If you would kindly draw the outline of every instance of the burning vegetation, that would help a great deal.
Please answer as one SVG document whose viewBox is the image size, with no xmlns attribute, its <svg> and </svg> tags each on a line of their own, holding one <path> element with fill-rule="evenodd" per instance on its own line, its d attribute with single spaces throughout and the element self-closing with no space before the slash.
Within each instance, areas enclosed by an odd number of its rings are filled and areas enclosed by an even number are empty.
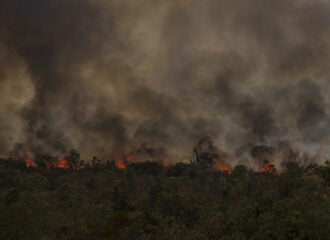
<svg viewBox="0 0 330 240">
<path fill-rule="evenodd" d="M 36 163 L 32 160 L 29 159 L 25 161 L 25 166 L 28 168 L 34 168 L 38 167 Z"/>
<path fill-rule="evenodd" d="M 71 168 L 72 170 L 73 166 L 69 164 L 68 160 L 64 159 L 63 159 L 61 160 L 53 166 L 57 167 L 55 168 L 67 169 Z"/>
<path fill-rule="evenodd" d="M 265 161 L 265 163 L 259 170 L 259 172 L 270 173 L 274 173 L 276 172 L 275 167 L 272 161 Z"/>
<path fill-rule="evenodd" d="M 294 152 L 294 149 L 283 151 L 283 146 L 276 147 L 272 147 L 264 145 L 258 145 L 251 148 L 250 158 L 252 163 L 245 166 L 259 173 L 274 174 L 280 173 L 283 164 L 287 162 L 294 161 L 303 166 L 315 163 L 315 158 L 300 152 Z M 30 168 L 59 169 L 77 170 L 82 169 L 86 166 L 103 164 L 106 162 L 94 156 L 91 161 L 85 161 L 80 158 L 80 154 L 75 150 L 71 150 L 68 155 L 61 157 L 48 154 L 36 154 L 34 158 L 31 157 L 31 153 L 25 153 L 16 149 L 12 154 L 11 160 L 18 161 L 24 160 L 26 168 Z M 205 137 L 200 139 L 197 144 L 193 149 L 193 158 L 189 161 L 205 171 L 219 171 L 226 174 L 231 175 L 236 165 L 245 165 L 238 163 L 233 166 L 229 164 L 234 160 L 229 158 L 229 155 L 217 148 L 210 137 Z M 158 163 L 167 168 L 174 165 L 164 160 L 164 151 L 147 147 L 143 145 L 136 150 L 127 153 L 117 148 L 114 152 L 113 160 L 117 169 L 124 170 L 134 163 L 153 162 Z M 273 158 L 277 161 L 281 169 L 276 169 Z M 25 160 L 23 156 L 30 156 Z M 19 144 L 21 151 L 23 148 Z M 13 156 L 15 151 L 17 155 Z"/>
<path fill-rule="evenodd" d="M 16 142 L 21 142 L 32 154 L 47 153 L 54 155 L 64 155 L 71 149 L 79 149 L 85 158 L 91 158 L 90 154 L 99 154 L 103 160 L 114 158 L 114 149 L 119 148 L 126 154 L 132 153 L 136 162 L 147 160 L 177 162 L 191 153 L 191 149 L 202 136 L 212 136 L 213 144 L 204 138 L 194 151 L 198 164 L 205 169 L 213 169 L 221 165 L 233 166 L 240 161 L 250 162 L 250 149 L 255 145 L 277 145 L 283 142 L 312 153 L 321 152 L 325 157 L 330 156 L 328 149 L 330 131 L 329 98 L 329 23 L 328 10 L 330 6 L 329 1 L 280 1 L 240 0 L 236 3 L 226 0 L 208 0 L 194 2 L 180 0 L 173 4 L 166 0 L 155 1 L 145 0 L 138 8 L 135 1 L 119 1 L 61 0 L 47 1 L 35 0 L 33 5 L 16 0 L 0 0 L 0 126 L 0 156 L 6 156 Z M 68 161 L 49 165 L 72 168 L 77 167 L 63 156 Z M 115 159 L 122 168 L 131 160 L 123 158 Z M 258 159 L 259 163 L 246 165 L 259 169 L 265 159 Z M 267 159 L 277 166 L 277 159 Z M 34 159 L 38 166 L 44 165 Z M 132 9 L 136 9 L 136 14 L 132 14 Z"/>
<path fill-rule="evenodd" d="M 220 171 L 228 174 L 232 174 L 232 168 L 229 166 L 224 165 L 220 165 L 219 169 Z"/>
<path fill-rule="evenodd" d="M 325 240 L 329 238 L 329 184 L 330 132 L 330 0 L 206 0 L 200 1 L 170 0 L 0 0 L 0 156 L 5 158 L 0 164 L 0 239 L 101 239 L 139 240 L 190 239 Z"/>
</svg>

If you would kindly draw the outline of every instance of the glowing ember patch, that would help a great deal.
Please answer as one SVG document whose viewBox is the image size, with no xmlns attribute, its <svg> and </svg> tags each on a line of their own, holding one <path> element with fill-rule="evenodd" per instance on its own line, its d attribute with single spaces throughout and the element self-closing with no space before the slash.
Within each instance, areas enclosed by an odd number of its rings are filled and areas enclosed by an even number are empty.
<svg viewBox="0 0 330 240">
<path fill-rule="evenodd" d="M 232 174 L 232 168 L 228 166 L 224 165 L 220 165 L 219 170 L 224 173 L 231 174 Z"/>
<path fill-rule="evenodd" d="M 127 161 L 125 160 L 119 160 L 116 165 L 117 165 L 117 168 L 122 169 L 126 169 L 127 167 Z"/>
<path fill-rule="evenodd" d="M 62 160 L 55 164 L 56 169 L 57 168 L 66 169 L 70 168 L 69 162 L 67 160 L 63 159 Z"/>
<path fill-rule="evenodd" d="M 270 173 L 275 173 L 275 167 L 272 161 L 267 161 L 259 170 L 259 172 Z"/>
<path fill-rule="evenodd" d="M 29 168 L 36 168 L 37 166 L 37 164 L 32 160 L 26 160 L 25 163 L 26 167 Z"/>
<path fill-rule="evenodd" d="M 128 164 L 134 160 L 133 155 L 132 156 L 131 154 L 127 156 L 122 159 L 119 160 L 119 162 L 118 160 L 116 164 L 117 168 L 122 169 L 126 169 Z"/>
</svg>

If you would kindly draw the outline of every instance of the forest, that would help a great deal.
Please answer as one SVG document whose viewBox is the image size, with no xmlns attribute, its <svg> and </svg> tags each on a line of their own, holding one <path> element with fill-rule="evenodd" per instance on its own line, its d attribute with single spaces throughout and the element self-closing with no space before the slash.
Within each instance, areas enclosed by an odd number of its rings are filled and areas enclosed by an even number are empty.
<svg viewBox="0 0 330 240">
<path fill-rule="evenodd" d="M 156 0 L 0 0 L 0 240 L 301 240 L 330 240 L 330 0 Z"/>
<path fill-rule="evenodd" d="M 19 239 L 30 240 L 42 239 L 47 240 L 60 239 L 65 240 L 92 239 L 127 240 L 133 239 L 168 240 L 176 239 L 189 240 L 220 239 L 227 240 L 288 240 L 292 239 L 309 240 L 321 240 L 330 239 L 330 161 L 323 165 L 311 164 L 303 167 L 295 161 L 286 162 L 281 171 L 256 171 L 242 165 L 237 165 L 230 171 L 223 171 L 205 168 L 197 162 L 185 163 L 180 162 L 169 166 L 154 161 L 132 162 L 123 167 L 118 167 L 114 161 L 103 162 L 95 158 L 89 163 L 80 162 L 76 167 L 66 167 L 61 162 L 55 167 L 42 167 L 41 161 L 37 165 L 7 158 L 0 161 L 0 239 L 9 240 Z M 71 152 L 72 159 L 78 154 Z"/>
</svg>

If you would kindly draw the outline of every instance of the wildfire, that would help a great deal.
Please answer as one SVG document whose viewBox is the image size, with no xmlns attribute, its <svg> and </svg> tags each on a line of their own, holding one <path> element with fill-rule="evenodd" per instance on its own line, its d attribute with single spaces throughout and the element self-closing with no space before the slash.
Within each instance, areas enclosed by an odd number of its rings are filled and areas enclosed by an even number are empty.
<svg viewBox="0 0 330 240">
<path fill-rule="evenodd" d="M 264 165 L 259 169 L 259 172 L 268 173 L 275 173 L 275 167 L 272 161 L 266 161 Z"/>
<path fill-rule="evenodd" d="M 26 160 L 25 163 L 26 167 L 29 168 L 37 168 L 37 164 L 32 160 Z"/>
<path fill-rule="evenodd" d="M 55 167 L 57 168 L 66 169 L 70 168 L 70 164 L 69 163 L 66 159 L 63 159 L 61 160 L 57 163 L 55 163 Z"/>
<path fill-rule="evenodd" d="M 226 165 L 220 165 L 219 169 L 221 172 L 229 174 L 229 175 L 232 174 L 232 168 Z"/>
<path fill-rule="evenodd" d="M 117 161 L 116 165 L 118 169 L 126 169 L 128 164 L 129 164 L 129 162 L 133 161 L 133 157 L 130 153 L 128 156 L 124 156 L 124 158 L 119 160 L 120 161 Z"/>
<path fill-rule="evenodd" d="M 126 169 L 128 164 L 129 163 L 125 160 L 127 159 L 122 159 L 124 160 L 119 160 L 116 165 L 117 165 L 117 168 L 122 169 Z"/>
</svg>

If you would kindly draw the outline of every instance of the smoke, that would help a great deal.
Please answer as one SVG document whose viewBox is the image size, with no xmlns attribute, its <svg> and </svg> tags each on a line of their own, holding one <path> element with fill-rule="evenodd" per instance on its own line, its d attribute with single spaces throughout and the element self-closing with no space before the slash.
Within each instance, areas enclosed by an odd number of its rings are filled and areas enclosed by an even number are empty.
<svg viewBox="0 0 330 240">
<path fill-rule="evenodd" d="M 292 146 L 328 156 L 330 88 L 328 84 L 330 69 L 330 2 L 318 0 L 289 0 L 251 1 L 207 0 L 203 1 L 181 0 L 174 1 L 130 0 L 121 1 L 91 0 L 1 0 L 0 8 L 0 153 L 5 156 L 16 143 L 22 143 L 30 152 L 64 154 L 74 147 L 87 157 L 97 155 L 103 158 L 111 158 L 115 149 L 131 152 L 139 149 L 142 143 L 144 149 L 161 149 L 161 157 L 174 161 L 186 158 L 201 138 L 209 135 L 213 140 L 213 144 L 235 162 L 249 158 L 252 148 L 259 145 L 276 146 L 285 141 Z"/>
</svg>

